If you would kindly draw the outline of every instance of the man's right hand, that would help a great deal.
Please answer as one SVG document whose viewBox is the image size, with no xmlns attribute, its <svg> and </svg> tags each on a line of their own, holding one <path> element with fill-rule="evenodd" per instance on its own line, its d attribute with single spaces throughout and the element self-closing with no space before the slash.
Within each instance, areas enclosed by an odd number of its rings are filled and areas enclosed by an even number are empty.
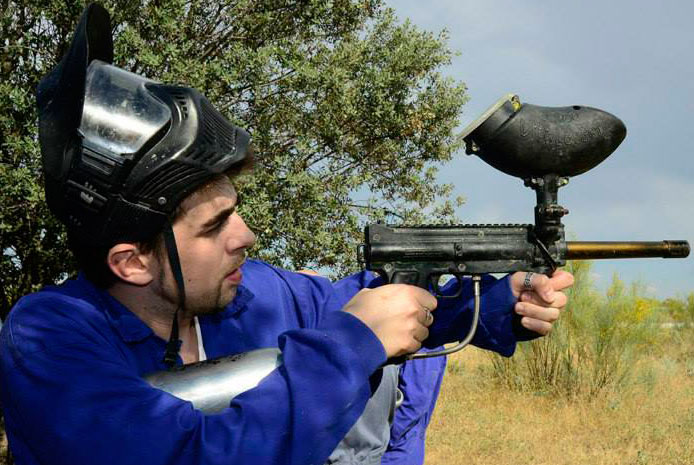
<svg viewBox="0 0 694 465">
<path fill-rule="evenodd" d="M 437 306 L 437 300 L 428 292 L 415 286 L 402 284 L 390 284 L 373 289 L 363 289 L 352 298 L 345 306 L 343 310 L 356 316 L 374 332 L 383 345 L 388 358 L 395 357 L 416 352 L 429 334 L 428 327 L 434 322 L 431 313 Z"/>
</svg>

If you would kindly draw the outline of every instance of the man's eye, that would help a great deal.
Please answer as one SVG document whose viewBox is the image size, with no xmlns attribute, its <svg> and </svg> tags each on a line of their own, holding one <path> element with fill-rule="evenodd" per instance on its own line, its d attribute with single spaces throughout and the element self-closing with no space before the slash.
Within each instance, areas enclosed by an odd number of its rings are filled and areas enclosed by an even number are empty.
<svg viewBox="0 0 694 465">
<path fill-rule="evenodd" d="M 209 229 L 207 231 L 208 234 L 211 234 L 219 232 L 228 222 L 229 217 L 226 217 L 224 220 L 220 221 L 213 226 Z"/>
</svg>

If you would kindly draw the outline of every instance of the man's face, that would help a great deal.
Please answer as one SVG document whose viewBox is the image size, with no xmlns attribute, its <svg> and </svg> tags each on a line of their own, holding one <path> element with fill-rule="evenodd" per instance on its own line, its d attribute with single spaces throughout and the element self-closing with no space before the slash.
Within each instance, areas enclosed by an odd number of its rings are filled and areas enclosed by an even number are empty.
<svg viewBox="0 0 694 465">
<path fill-rule="evenodd" d="M 231 182 L 223 181 L 198 191 L 183 201 L 181 205 L 183 212 L 175 222 L 173 228 L 185 283 L 186 303 L 186 313 L 196 315 L 216 312 L 225 307 L 234 297 L 242 276 L 240 268 L 245 259 L 247 249 L 255 243 L 255 236 L 236 211 L 237 201 L 237 194 Z M 165 298 L 172 302 L 177 302 L 177 287 L 167 260 L 162 267 L 160 286 Z"/>
</svg>

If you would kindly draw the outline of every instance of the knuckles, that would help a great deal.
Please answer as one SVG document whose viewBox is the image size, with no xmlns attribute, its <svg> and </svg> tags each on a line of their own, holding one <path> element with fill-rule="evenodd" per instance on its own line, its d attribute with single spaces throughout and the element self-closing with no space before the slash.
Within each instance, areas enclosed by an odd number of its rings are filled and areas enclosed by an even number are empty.
<svg viewBox="0 0 694 465">
<path fill-rule="evenodd" d="M 415 352 L 421 348 L 421 342 L 428 337 L 429 331 L 422 321 L 425 310 L 432 310 L 436 307 L 437 301 L 430 293 L 415 286 L 402 284 L 390 284 L 374 289 L 362 289 L 343 309 L 354 314 L 369 326 L 383 344 L 389 356 L 406 354 Z"/>
<path fill-rule="evenodd" d="M 550 279 L 546 275 L 542 274 L 535 274 L 532 278 L 536 280 L 533 286 L 534 289 L 544 288 L 544 287 L 548 286 Z"/>
</svg>

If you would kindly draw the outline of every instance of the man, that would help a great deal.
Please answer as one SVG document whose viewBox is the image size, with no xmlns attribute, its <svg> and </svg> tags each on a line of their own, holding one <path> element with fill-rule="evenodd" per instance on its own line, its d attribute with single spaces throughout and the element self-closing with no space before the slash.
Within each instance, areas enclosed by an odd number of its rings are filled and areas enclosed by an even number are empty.
<svg viewBox="0 0 694 465">
<path fill-rule="evenodd" d="M 371 395 L 386 385 L 380 368 L 389 359 L 418 350 L 425 339 L 432 346 L 464 335 L 469 326 L 469 296 L 443 306 L 434 323 L 435 299 L 426 291 L 407 285 L 382 285 L 366 272 L 333 285 L 327 280 L 284 271 L 245 257 L 255 238 L 236 211 L 238 196 L 228 175 L 236 176 L 251 160 L 248 135 L 225 120 L 196 90 L 153 82 L 110 65 L 113 53 L 109 16 L 102 8 L 94 4 L 85 10 L 68 53 L 38 87 L 39 131 L 49 207 L 67 227 L 71 247 L 83 271 L 78 278 L 20 299 L 0 332 L 0 397 L 12 450 L 18 464 L 51 463 L 186 463 L 323 464 L 363 411 Z M 219 414 L 205 415 L 190 404 L 148 384 L 142 376 L 175 365 L 247 351 L 257 346 L 279 346 L 284 362 L 256 387 L 237 396 Z M 474 343 L 509 355 L 514 346 L 513 308 L 527 275 L 521 273 L 504 280 L 487 279 L 482 301 L 486 309 Z M 538 276 L 528 287 L 523 326 L 546 333 L 566 300 L 559 290 L 570 284 L 570 276 L 560 274 L 551 280 Z M 252 315 L 256 328 L 237 326 L 242 315 Z M 555 293 L 543 302 L 536 293 Z"/>
</svg>

